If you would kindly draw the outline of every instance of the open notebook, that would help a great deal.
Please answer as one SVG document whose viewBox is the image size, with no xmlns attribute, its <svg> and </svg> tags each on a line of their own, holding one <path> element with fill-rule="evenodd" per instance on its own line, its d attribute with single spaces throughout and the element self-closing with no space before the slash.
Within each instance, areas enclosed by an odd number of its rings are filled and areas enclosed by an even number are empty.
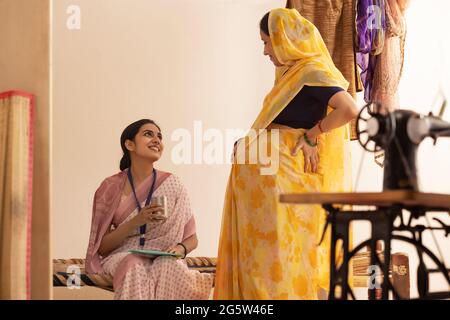
<svg viewBox="0 0 450 320">
<path fill-rule="evenodd" d="M 154 258 L 161 256 L 166 256 L 179 257 L 183 257 L 180 255 L 178 255 L 171 253 L 155 250 L 154 250 L 134 249 L 133 250 L 129 250 L 130 253 L 142 255 L 147 257 Z"/>
</svg>

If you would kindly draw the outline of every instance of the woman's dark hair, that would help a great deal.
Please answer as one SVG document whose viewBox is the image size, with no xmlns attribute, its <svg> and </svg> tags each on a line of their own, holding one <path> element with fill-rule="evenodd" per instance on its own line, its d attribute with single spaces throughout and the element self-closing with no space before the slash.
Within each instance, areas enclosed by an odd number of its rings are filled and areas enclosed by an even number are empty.
<svg viewBox="0 0 450 320">
<path fill-rule="evenodd" d="M 148 124 L 153 124 L 161 131 L 160 127 L 152 120 L 148 119 L 142 119 L 131 124 L 125 128 L 121 135 L 120 140 L 121 147 L 123 152 L 123 156 L 120 162 L 120 170 L 123 171 L 131 166 L 131 159 L 130 154 L 128 150 L 125 145 L 126 140 L 133 140 L 143 125 Z"/>
<path fill-rule="evenodd" d="M 267 12 L 261 20 L 260 23 L 260 27 L 261 31 L 262 31 L 268 36 L 270 36 L 269 29 L 269 20 L 270 12 Z"/>
</svg>

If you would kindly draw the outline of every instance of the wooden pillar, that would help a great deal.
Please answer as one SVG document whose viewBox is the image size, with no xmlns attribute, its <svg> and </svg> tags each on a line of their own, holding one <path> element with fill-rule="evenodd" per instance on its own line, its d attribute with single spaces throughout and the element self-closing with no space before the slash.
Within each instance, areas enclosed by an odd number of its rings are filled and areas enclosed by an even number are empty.
<svg viewBox="0 0 450 320">
<path fill-rule="evenodd" d="M 34 94 L 36 98 L 35 117 L 33 185 L 32 243 L 31 266 L 31 299 L 52 299 L 51 283 L 52 275 L 50 235 L 50 134 L 51 127 L 50 78 L 50 10 L 51 0 L 0 0 L 0 92 L 16 89 L 26 91 Z"/>
</svg>

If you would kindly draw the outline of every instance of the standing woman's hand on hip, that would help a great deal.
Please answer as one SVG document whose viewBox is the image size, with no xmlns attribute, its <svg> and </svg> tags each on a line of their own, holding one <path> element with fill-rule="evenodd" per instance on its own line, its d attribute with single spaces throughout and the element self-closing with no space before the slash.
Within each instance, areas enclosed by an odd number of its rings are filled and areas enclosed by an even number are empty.
<svg viewBox="0 0 450 320">
<path fill-rule="evenodd" d="M 308 168 L 311 168 L 310 172 L 315 173 L 317 173 L 320 159 L 319 160 L 319 155 L 318 151 L 317 146 L 310 146 L 305 140 L 305 138 L 303 134 L 298 140 L 293 150 L 292 151 L 292 156 L 296 156 L 300 150 L 302 150 L 304 155 L 304 172 L 306 173 L 308 172 Z"/>
</svg>

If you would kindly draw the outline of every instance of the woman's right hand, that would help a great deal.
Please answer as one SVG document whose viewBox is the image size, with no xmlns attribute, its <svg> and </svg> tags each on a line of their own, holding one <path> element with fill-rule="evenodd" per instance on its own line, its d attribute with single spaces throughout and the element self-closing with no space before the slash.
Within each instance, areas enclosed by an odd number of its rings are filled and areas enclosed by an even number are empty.
<svg viewBox="0 0 450 320">
<path fill-rule="evenodd" d="M 136 216 L 131 219 L 126 223 L 120 225 L 113 231 L 108 233 L 104 236 L 100 245 L 99 252 L 101 256 L 105 256 L 120 246 L 123 242 L 126 239 L 132 234 L 136 232 L 136 229 L 143 225 L 150 224 L 150 228 L 165 222 L 166 218 L 161 212 L 163 209 L 163 207 L 158 205 L 154 205 L 143 208 Z"/>
<path fill-rule="evenodd" d="M 159 205 L 149 205 L 151 206 L 144 207 L 133 219 L 133 224 L 137 227 L 139 227 L 147 223 L 151 225 L 158 225 L 165 222 L 167 218 L 162 214 L 163 207 Z"/>
</svg>

